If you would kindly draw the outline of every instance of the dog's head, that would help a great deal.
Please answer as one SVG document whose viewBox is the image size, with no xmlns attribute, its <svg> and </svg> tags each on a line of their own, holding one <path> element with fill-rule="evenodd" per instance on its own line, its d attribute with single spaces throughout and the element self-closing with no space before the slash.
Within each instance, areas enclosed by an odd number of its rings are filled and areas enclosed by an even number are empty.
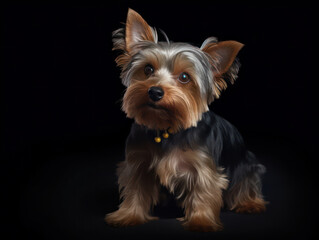
<svg viewBox="0 0 319 240">
<path fill-rule="evenodd" d="M 214 99 L 219 97 L 222 90 L 227 87 L 226 79 L 232 84 L 237 77 L 239 66 L 236 56 L 244 44 L 234 41 L 225 41 L 219 42 L 213 36 L 205 40 L 200 48 L 184 43 L 178 43 L 170 42 L 164 33 L 166 41 L 159 42 L 156 30 L 148 25 L 146 21 L 134 10 L 129 9 L 125 28 L 119 29 L 113 32 L 113 38 L 114 50 L 121 50 L 121 54 L 116 59 L 116 64 L 122 68 L 121 76 L 122 82 L 127 88 L 123 100 L 122 108 L 129 118 L 134 118 L 136 122 L 151 129 L 162 130 L 170 129 L 174 132 L 197 125 L 204 112 L 208 111 L 208 106 Z"/>
</svg>

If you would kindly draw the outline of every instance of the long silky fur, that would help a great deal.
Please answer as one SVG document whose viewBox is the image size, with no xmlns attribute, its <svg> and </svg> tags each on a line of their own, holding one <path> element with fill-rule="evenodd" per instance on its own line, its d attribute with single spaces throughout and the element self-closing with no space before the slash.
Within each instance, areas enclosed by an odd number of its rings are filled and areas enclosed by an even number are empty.
<svg viewBox="0 0 319 240">
<path fill-rule="evenodd" d="M 107 215 L 105 220 L 111 225 L 122 226 L 141 224 L 157 218 L 151 216 L 151 208 L 159 202 L 160 186 L 164 186 L 180 200 L 185 214 L 182 224 L 191 230 L 204 231 L 219 231 L 222 227 L 219 216 L 224 203 L 228 209 L 240 212 L 260 212 L 265 210 L 265 202 L 262 195 L 261 178 L 266 168 L 259 163 L 254 154 L 248 151 L 238 130 L 227 121 L 209 110 L 208 105 L 226 89 L 228 84 L 233 84 L 237 78 L 240 64 L 236 56 L 243 45 L 235 41 L 218 42 L 217 38 L 213 37 L 206 39 L 200 48 L 184 43 L 171 42 L 163 31 L 165 42 L 158 42 L 157 30 L 149 26 L 139 14 L 130 9 L 128 15 L 126 26 L 113 32 L 113 49 L 121 53 L 116 59 L 116 63 L 122 69 L 121 76 L 122 82 L 127 88 L 124 95 L 122 109 L 127 116 L 135 119 L 126 142 L 126 159 L 119 164 L 117 171 L 121 202 L 118 210 Z M 161 87 L 165 94 L 161 100 L 154 102 L 149 101 L 148 90 L 154 86 Z M 154 71 L 152 75 L 145 74 L 144 66 L 154 62 Z M 191 81 L 182 83 L 178 77 L 184 70 L 190 77 Z M 167 129 L 173 130 L 170 136 L 159 143 L 153 140 L 163 134 L 167 137 Z M 219 53 L 216 49 L 223 50 Z M 220 58 L 225 56 L 224 61 Z"/>
</svg>

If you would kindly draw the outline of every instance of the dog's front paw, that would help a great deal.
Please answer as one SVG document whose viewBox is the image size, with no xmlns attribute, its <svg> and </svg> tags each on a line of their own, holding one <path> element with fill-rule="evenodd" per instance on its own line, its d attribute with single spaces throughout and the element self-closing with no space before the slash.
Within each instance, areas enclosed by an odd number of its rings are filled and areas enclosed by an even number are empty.
<svg viewBox="0 0 319 240">
<path fill-rule="evenodd" d="M 130 211 L 123 211 L 120 209 L 112 213 L 107 214 L 105 218 L 105 221 L 110 225 L 118 227 L 129 226 L 131 226 L 143 224 L 151 220 L 155 220 L 158 219 L 158 218 L 147 215 L 142 215 L 144 214 L 139 215 L 130 213 L 127 213 Z"/>
<path fill-rule="evenodd" d="M 219 222 L 215 222 L 210 219 L 209 219 L 206 217 L 192 217 L 192 218 L 184 222 L 183 225 L 186 229 L 191 231 L 210 232 L 221 231 L 223 228 L 222 224 Z"/>
</svg>

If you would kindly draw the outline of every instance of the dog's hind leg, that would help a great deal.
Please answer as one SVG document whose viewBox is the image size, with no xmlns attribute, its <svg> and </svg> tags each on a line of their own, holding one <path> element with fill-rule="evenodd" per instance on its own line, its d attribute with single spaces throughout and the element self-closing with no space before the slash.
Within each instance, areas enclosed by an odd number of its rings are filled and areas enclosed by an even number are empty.
<svg viewBox="0 0 319 240">
<path fill-rule="evenodd" d="M 229 209 L 239 213 L 258 213 L 262 212 L 266 210 L 265 206 L 267 202 L 263 198 L 261 190 L 261 176 L 265 171 L 265 167 L 261 164 L 256 163 L 254 159 L 255 158 L 253 154 L 247 151 L 247 158 L 252 158 L 245 162 L 240 164 L 235 168 L 231 174 L 231 180 L 229 189 L 225 192 L 225 203 Z"/>
</svg>

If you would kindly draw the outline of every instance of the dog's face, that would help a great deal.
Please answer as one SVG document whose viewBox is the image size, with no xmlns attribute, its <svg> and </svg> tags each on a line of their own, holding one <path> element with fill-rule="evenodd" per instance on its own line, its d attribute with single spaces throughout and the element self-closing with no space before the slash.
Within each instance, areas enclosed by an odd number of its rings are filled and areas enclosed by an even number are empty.
<svg viewBox="0 0 319 240">
<path fill-rule="evenodd" d="M 117 57 L 116 62 L 122 69 L 121 77 L 123 83 L 127 88 L 123 100 L 122 108 L 129 118 L 134 118 L 137 123 L 156 130 L 170 130 L 174 132 L 197 125 L 203 113 L 208 111 L 208 106 L 214 99 L 219 97 L 221 90 L 225 89 L 227 85 L 224 79 L 226 75 L 231 83 L 236 79 L 239 65 L 235 59 L 237 54 L 243 45 L 235 41 L 217 42 L 216 38 L 207 38 L 200 48 L 184 43 L 170 43 L 166 36 L 166 42 L 158 42 L 156 31 L 148 25 L 142 17 L 133 10 L 129 9 L 125 29 L 119 29 L 113 33 L 114 48 L 122 51 L 121 55 Z"/>
</svg>

